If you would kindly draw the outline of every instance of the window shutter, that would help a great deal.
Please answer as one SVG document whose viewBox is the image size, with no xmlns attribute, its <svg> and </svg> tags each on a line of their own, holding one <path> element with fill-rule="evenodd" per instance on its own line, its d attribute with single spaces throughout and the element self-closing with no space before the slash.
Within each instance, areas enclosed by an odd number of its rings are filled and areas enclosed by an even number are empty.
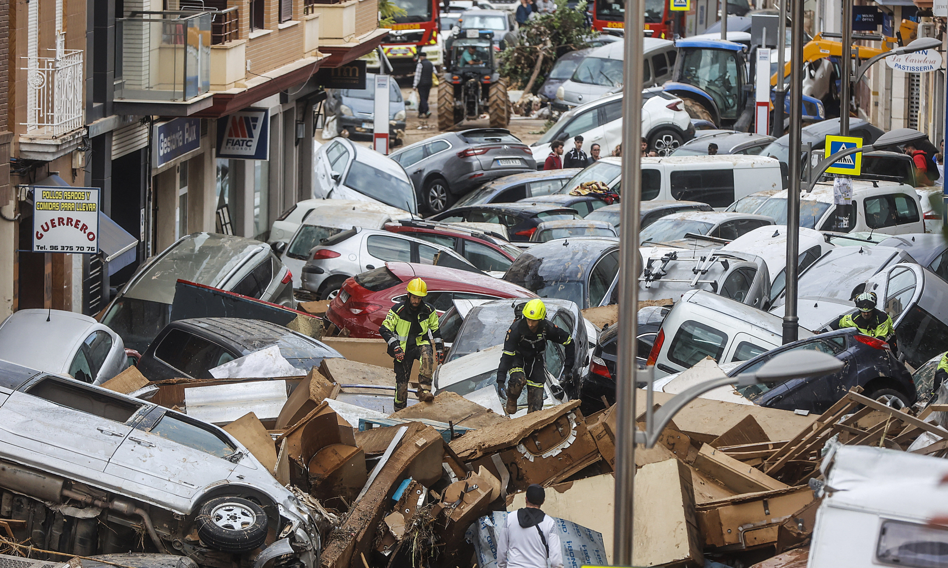
<svg viewBox="0 0 948 568">
<path fill-rule="evenodd" d="M 282 23 L 288 21 L 292 19 L 292 4 L 293 0 L 280 0 L 280 22 Z"/>
</svg>

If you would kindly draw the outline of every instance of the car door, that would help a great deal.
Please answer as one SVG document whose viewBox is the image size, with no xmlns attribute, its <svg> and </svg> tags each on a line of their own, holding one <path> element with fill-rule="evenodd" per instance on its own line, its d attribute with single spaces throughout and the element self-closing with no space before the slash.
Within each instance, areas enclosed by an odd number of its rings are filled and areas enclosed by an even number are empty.
<svg viewBox="0 0 948 568">
<path fill-rule="evenodd" d="M 853 371 L 853 362 L 844 354 L 841 359 L 844 364 L 843 368 L 838 372 L 827 375 L 790 380 L 782 384 L 779 390 L 775 389 L 773 395 L 768 399 L 764 406 L 788 410 L 804 410 L 814 413 L 822 413 L 846 393 L 847 389 L 842 386 L 847 384 L 846 376 Z M 826 339 L 815 339 L 804 342 L 788 351 L 815 350 L 836 357 L 842 354 L 845 349 L 845 337 L 835 337 Z"/>
<path fill-rule="evenodd" d="M 423 188 L 425 168 L 423 162 L 427 155 L 426 147 L 431 145 L 420 145 L 405 150 L 394 159 L 405 169 L 412 181 L 413 187 L 418 188 Z"/>
<path fill-rule="evenodd" d="M 612 284 L 618 275 L 619 263 L 619 251 L 613 250 L 602 257 L 595 265 L 590 273 L 587 289 L 587 305 L 580 308 L 595 307 L 600 306 L 607 297 Z"/>
<path fill-rule="evenodd" d="M 236 467 L 241 456 L 237 452 L 237 447 L 213 427 L 162 408 L 156 408 L 141 421 L 122 443 L 106 468 L 106 473 L 128 480 L 136 485 L 140 494 L 165 495 L 169 493 L 183 499 L 189 499 L 210 483 L 226 480 Z"/>
<path fill-rule="evenodd" d="M 615 100 L 603 105 L 601 118 L 602 126 L 601 156 L 610 156 L 617 145 L 621 144 L 623 122 L 622 117 L 622 100 Z"/>
<path fill-rule="evenodd" d="M 148 405 L 112 395 L 107 391 L 87 386 L 72 380 L 51 376 L 46 376 L 28 385 L 24 390 L 12 393 L 0 409 L 0 442 L 15 450 L 24 460 L 52 461 L 56 470 L 89 476 L 103 473 L 109 460 L 132 429 L 131 424 L 140 410 Z"/>
</svg>

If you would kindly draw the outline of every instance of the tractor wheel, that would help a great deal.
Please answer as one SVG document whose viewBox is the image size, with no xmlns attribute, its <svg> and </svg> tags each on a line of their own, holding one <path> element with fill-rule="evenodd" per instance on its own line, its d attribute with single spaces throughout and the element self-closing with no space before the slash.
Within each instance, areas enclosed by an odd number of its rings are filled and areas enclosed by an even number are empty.
<svg viewBox="0 0 948 568">
<path fill-rule="evenodd" d="M 703 120 L 713 123 L 715 122 L 709 111 L 699 103 L 689 98 L 682 98 L 686 110 L 691 118 Z"/>
<path fill-rule="evenodd" d="M 507 128 L 510 118 L 510 105 L 506 85 L 503 81 L 498 81 L 490 85 L 488 100 L 489 123 L 491 128 Z"/>
<path fill-rule="evenodd" d="M 438 88 L 438 127 L 440 131 L 449 131 L 457 122 L 457 113 L 455 109 L 454 85 L 447 81 L 446 77 L 442 77 L 441 82 Z"/>
</svg>

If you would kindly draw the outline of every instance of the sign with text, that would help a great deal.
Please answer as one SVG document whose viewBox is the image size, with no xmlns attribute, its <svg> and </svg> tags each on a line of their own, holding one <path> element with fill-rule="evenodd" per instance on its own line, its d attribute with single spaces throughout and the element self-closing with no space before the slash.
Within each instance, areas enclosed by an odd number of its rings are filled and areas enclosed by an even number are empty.
<svg viewBox="0 0 948 568">
<path fill-rule="evenodd" d="M 670 0 L 670 11 L 690 11 L 690 0 Z"/>
<path fill-rule="evenodd" d="M 200 148 L 200 136 L 201 123 L 199 118 L 178 118 L 170 121 L 154 125 L 154 132 L 153 136 L 154 144 L 153 154 L 156 158 L 155 168 L 158 168 L 190 152 Z"/>
<path fill-rule="evenodd" d="M 859 176 L 861 172 L 861 151 L 857 153 L 842 157 L 826 170 L 826 173 L 831 173 L 843 175 Z M 829 157 L 841 151 L 862 147 L 862 139 L 858 137 L 830 136 L 826 136 L 825 141 L 825 156 Z"/>
<path fill-rule="evenodd" d="M 99 218 L 99 188 L 90 188 L 51 186 L 34 186 L 33 241 L 32 252 L 51 253 L 76 253 L 93 254 L 98 252 Z"/>
<path fill-rule="evenodd" d="M 934 0 L 932 8 L 933 15 L 936 17 L 948 17 L 948 0 Z"/>
<path fill-rule="evenodd" d="M 269 160 L 269 110 L 255 109 L 247 109 L 219 119 L 217 127 L 217 157 L 227 159 L 256 160 Z"/>
<path fill-rule="evenodd" d="M 323 88 L 330 89 L 347 89 L 362 90 L 366 89 L 366 61 L 362 60 L 355 60 L 350 63 L 334 68 L 321 68 L 316 71 L 316 80 Z"/>
<path fill-rule="evenodd" d="M 885 59 L 887 65 L 892 69 L 908 73 L 925 73 L 933 71 L 940 68 L 942 64 L 942 55 L 937 51 L 933 49 L 931 50 L 922 50 L 912 53 L 901 55 L 892 56 Z"/>
<path fill-rule="evenodd" d="M 882 23 L 882 14 L 876 6 L 853 6 L 853 31 L 876 31 Z"/>
</svg>

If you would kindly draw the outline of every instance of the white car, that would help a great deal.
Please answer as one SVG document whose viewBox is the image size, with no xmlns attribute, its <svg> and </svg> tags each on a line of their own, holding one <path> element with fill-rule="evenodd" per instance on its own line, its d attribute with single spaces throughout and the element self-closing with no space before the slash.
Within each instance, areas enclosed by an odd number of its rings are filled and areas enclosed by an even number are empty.
<svg viewBox="0 0 948 568">
<path fill-rule="evenodd" d="M 397 162 L 382 154 L 370 149 L 356 144 L 345 138 L 335 138 L 330 142 L 321 146 L 315 152 L 313 198 L 346 199 L 375 202 L 417 213 L 416 195 L 411 180 L 405 171 Z"/>
<path fill-rule="evenodd" d="M 315 209 L 321 209 L 325 212 L 332 210 L 332 206 L 336 206 L 336 201 L 340 202 L 338 206 L 350 208 L 359 204 L 359 209 L 364 211 L 370 206 L 363 201 L 352 200 L 348 201 L 341 200 L 329 201 L 322 199 L 307 199 L 299 202 L 288 209 L 276 219 L 272 225 L 267 243 L 272 245 L 278 242 L 288 243 L 305 220 L 309 219 Z M 393 215 L 393 219 L 411 218 L 411 214 L 403 208 L 394 208 L 386 206 L 377 206 L 374 210 L 383 210 L 388 211 Z"/>
<path fill-rule="evenodd" d="M 538 170 L 543 168 L 543 160 L 550 152 L 550 144 L 555 140 L 563 140 L 567 152 L 573 148 L 572 138 L 580 134 L 584 137 L 583 150 L 588 153 L 593 144 L 600 144 L 602 157 L 610 156 L 622 138 L 622 96 L 620 92 L 577 107 L 563 114 L 556 124 L 549 129 L 539 140 L 530 146 L 537 161 Z M 657 89 L 643 90 L 642 131 L 649 143 L 649 147 L 662 156 L 669 154 L 685 142 L 694 138 L 695 130 L 689 115 L 684 109 L 681 99 Z"/>
</svg>

